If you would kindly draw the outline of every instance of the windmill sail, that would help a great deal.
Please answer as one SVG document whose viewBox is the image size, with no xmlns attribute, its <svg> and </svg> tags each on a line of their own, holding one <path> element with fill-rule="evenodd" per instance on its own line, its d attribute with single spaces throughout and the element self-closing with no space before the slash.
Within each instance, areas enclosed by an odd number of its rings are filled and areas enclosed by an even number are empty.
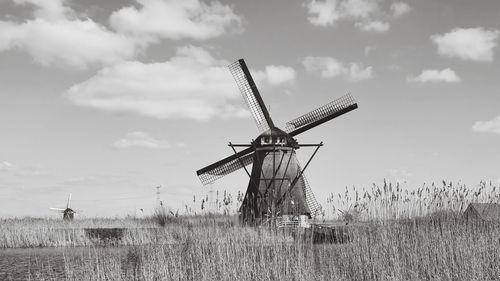
<svg viewBox="0 0 500 281">
<path fill-rule="evenodd" d="M 311 217 L 316 217 L 321 209 L 320 205 L 317 201 L 314 195 L 307 179 L 304 174 L 302 174 L 301 181 L 303 182 L 303 186 L 306 199 L 306 202 L 311 214 Z"/>
<path fill-rule="evenodd" d="M 197 174 L 201 181 L 203 185 L 209 184 L 219 179 L 252 163 L 253 161 L 253 149 L 254 148 L 250 147 L 226 158 L 219 161 L 197 171 Z"/>
<path fill-rule="evenodd" d="M 70 208 L 71 197 L 72 195 L 70 192 L 68 199 L 66 208 Z"/>
<path fill-rule="evenodd" d="M 266 131 L 274 127 L 272 120 L 252 77 L 243 59 L 241 59 L 228 66 L 237 84 L 239 89 L 242 94 L 249 109 L 255 121 L 260 132 Z"/>
<path fill-rule="evenodd" d="M 291 136 L 295 136 L 301 133 L 319 125 L 353 110 L 357 108 L 357 104 L 354 99 L 349 93 L 329 103 L 310 112 L 290 121 L 286 123 L 285 131 L 291 135 Z"/>
</svg>

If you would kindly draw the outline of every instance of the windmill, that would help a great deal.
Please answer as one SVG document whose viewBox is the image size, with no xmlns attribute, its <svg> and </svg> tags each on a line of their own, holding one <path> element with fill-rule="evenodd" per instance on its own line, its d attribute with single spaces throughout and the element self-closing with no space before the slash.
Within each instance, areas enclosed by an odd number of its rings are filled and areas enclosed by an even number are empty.
<svg viewBox="0 0 500 281">
<path fill-rule="evenodd" d="M 50 210 L 56 211 L 62 213 L 63 215 L 63 219 L 69 221 L 73 220 L 74 219 L 74 215 L 78 212 L 77 211 L 70 208 L 71 196 L 73 195 L 70 193 L 68 198 L 66 208 L 50 208 Z"/>
<path fill-rule="evenodd" d="M 240 217 L 243 223 L 256 225 L 268 222 L 280 217 L 296 217 L 302 216 L 314 217 L 319 211 L 319 206 L 304 174 L 306 168 L 323 143 L 315 144 L 299 144 L 295 137 L 300 134 L 357 108 L 357 104 L 349 93 L 327 104 L 288 122 L 283 130 L 275 126 L 244 60 L 240 59 L 228 66 L 255 121 L 260 132 L 259 136 L 249 144 L 229 144 L 234 154 L 201 169 L 196 172 L 203 185 L 209 184 L 233 172 L 243 168 L 249 177 L 249 182 L 240 210 Z M 296 154 L 296 150 L 302 147 L 316 147 L 303 169 L 299 163 Z M 253 163 L 251 172 L 245 167 Z M 238 152 L 235 147 L 247 147 Z"/>
</svg>

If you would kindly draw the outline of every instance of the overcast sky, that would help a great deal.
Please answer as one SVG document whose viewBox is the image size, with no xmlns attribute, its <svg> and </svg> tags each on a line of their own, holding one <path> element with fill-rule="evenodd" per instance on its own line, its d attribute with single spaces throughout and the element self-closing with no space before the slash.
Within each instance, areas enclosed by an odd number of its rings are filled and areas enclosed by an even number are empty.
<svg viewBox="0 0 500 281">
<path fill-rule="evenodd" d="M 195 174 L 196 170 L 231 154 L 227 142 L 244 143 L 258 136 L 258 131 L 227 68 L 232 61 L 242 58 L 247 62 L 276 124 L 282 124 L 349 92 L 358 100 L 359 109 L 298 136 L 298 142 L 308 143 L 324 141 L 324 145 L 308 168 L 307 177 L 321 204 L 331 192 L 340 192 L 345 186 L 368 187 L 386 180 L 404 182 L 410 188 L 444 180 L 476 185 L 482 180 L 500 183 L 500 91 L 499 82 L 500 0 L 424 0 L 403 2 L 387 0 L 243 1 L 159 0 L 0 0 L 0 216 L 57 216 L 47 208 L 64 206 L 68 193 L 73 193 L 73 206 L 88 216 L 124 216 L 142 208 L 150 213 L 155 201 L 155 186 L 161 185 L 162 202 L 175 209 L 181 208 L 196 195 L 206 193 Z M 249 180 L 242 170 L 214 184 L 214 189 L 234 193 L 245 190 Z M 304 147 L 297 152 L 303 164 L 313 150 Z"/>
</svg>

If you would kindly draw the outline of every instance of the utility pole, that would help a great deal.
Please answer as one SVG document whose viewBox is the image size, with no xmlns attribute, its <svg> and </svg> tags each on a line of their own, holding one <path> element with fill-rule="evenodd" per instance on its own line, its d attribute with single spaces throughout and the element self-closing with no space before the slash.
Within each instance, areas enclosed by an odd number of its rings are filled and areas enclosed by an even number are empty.
<svg viewBox="0 0 500 281">
<path fill-rule="evenodd" d="M 210 184 L 209 197 L 208 196 L 209 200 L 208 205 L 209 206 L 208 211 L 209 209 L 209 213 L 216 213 L 217 211 L 217 206 L 215 192 L 213 184 Z"/>
<path fill-rule="evenodd" d="M 156 207 L 159 208 L 160 206 L 161 201 L 160 200 L 160 190 L 161 186 L 157 186 L 156 189 L 157 189 L 156 194 Z"/>
</svg>

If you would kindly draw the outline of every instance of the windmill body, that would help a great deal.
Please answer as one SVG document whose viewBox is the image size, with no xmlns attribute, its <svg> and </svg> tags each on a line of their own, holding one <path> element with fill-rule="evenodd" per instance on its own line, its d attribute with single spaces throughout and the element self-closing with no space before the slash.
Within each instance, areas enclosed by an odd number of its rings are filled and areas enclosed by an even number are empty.
<svg viewBox="0 0 500 281">
<path fill-rule="evenodd" d="M 243 168 L 249 177 L 249 183 L 240 210 L 240 217 L 245 224 L 259 225 L 283 217 L 313 217 L 318 214 L 320 207 L 315 198 L 305 176 L 304 171 L 322 144 L 299 144 L 295 138 L 299 134 L 355 109 L 357 105 L 351 95 L 346 95 L 308 113 L 288 122 L 284 130 L 277 128 L 274 124 L 249 71 L 244 61 L 241 59 L 228 66 L 261 133 L 258 137 L 249 144 L 240 144 L 236 145 L 229 143 L 233 150 L 234 154 L 197 171 L 197 175 L 205 186 L 233 172 Z M 296 155 L 296 150 L 302 147 L 316 147 L 316 149 L 304 167 L 300 165 Z M 251 173 L 245 167 L 253 163 Z M 235 147 L 247 147 L 238 152 Z"/>
<path fill-rule="evenodd" d="M 253 165 L 248 186 L 240 211 L 242 218 L 245 222 L 252 222 L 255 220 L 264 220 L 277 215 L 305 215 L 310 216 L 311 212 L 306 201 L 305 187 L 303 176 L 298 177 L 295 184 L 291 190 L 294 179 L 300 174 L 300 168 L 295 151 L 297 147 L 297 142 L 289 135 L 285 132 L 277 128 L 273 128 L 263 133 L 254 141 L 255 147 L 255 151 L 253 155 Z"/>
<path fill-rule="evenodd" d="M 63 214 L 63 220 L 67 221 L 71 221 L 74 219 L 74 215 L 78 212 L 70 208 L 71 200 L 71 195 L 70 193 L 68 199 L 67 203 L 66 208 L 50 208 L 50 210 L 55 211 L 56 211 Z"/>
</svg>

